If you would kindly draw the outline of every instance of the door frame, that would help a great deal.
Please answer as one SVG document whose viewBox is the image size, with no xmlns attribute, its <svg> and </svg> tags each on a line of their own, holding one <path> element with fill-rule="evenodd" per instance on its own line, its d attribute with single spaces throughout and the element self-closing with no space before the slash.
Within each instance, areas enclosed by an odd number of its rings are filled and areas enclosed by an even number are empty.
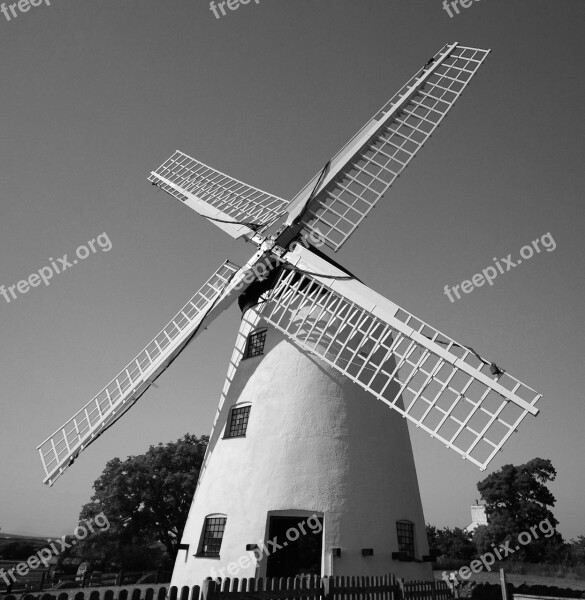
<svg viewBox="0 0 585 600">
<path fill-rule="evenodd" d="M 325 531 L 326 525 L 324 512 L 316 510 L 307 510 L 290 509 L 286 510 L 272 510 L 267 512 L 266 521 L 264 531 L 264 543 L 265 547 L 270 538 L 269 536 L 270 530 L 270 524 L 271 518 L 276 517 L 304 518 L 308 518 L 314 515 L 320 519 L 322 524 L 322 529 L 320 533 L 322 537 L 321 559 L 320 574 L 323 575 L 325 565 L 324 561 L 325 555 Z M 269 557 L 263 551 L 262 557 L 257 566 L 257 577 L 266 578 L 268 559 Z"/>
</svg>

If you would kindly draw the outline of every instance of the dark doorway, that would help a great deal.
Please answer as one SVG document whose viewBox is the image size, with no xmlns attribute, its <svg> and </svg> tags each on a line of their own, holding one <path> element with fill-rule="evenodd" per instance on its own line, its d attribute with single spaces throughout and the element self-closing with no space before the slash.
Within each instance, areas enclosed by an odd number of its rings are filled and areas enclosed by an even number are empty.
<svg viewBox="0 0 585 600">
<path fill-rule="evenodd" d="M 318 519 L 321 527 L 315 527 L 315 518 L 311 518 L 312 528 L 307 524 L 307 517 L 291 517 L 276 516 L 270 517 L 269 528 L 269 540 L 276 541 L 282 548 L 277 548 L 270 544 L 266 545 L 271 552 L 267 560 L 267 577 L 291 577 L 304 574 L 321 574 L 322 535 L 322 519 Z M 294 539 L 298 535 L 298 539 Z"/>
</svg>

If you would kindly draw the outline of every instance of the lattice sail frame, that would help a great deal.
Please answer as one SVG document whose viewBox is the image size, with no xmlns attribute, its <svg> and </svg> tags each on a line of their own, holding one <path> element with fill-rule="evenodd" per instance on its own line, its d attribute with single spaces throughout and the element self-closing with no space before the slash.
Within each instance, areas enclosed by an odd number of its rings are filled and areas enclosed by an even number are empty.
<svg viewBox="0 0 585 600">
<path fill-rule="evenodd" d="M 316 175 L 290 202 L 241 182 L 178 151 L 150 175 L 148 179 L 235 238 L 244 237 L 261 247 L 229 285 L 238 267 L 227 262 L 199 291 L 158 336 L 109 385 L 38 447 L 46 476 L 44 482 L 52 484 L 79 454 L 132 406 L 193 337 L 233 300 L 239 286 L 272 248 L 273 243 L 260 235 L 283 214 L 289 213 L 284 226 L 294 225 L 291 240 L 297 235 L 299 222 L 305 233 L 314 233 L 337 251 L 416 154 L 448 112 L 490 52 L 452 44 L 444 47 L 355 135 L 330 162 L 326 170 Z M 527 414 L 538 414 L 534 405 L 541 396 L 506 373 L 496 381 L 489 374 L 484 360 L 356 281 L 344 281 L 284 272 L 269 302 L 260 306 L 267 321 L 416 424 L 483 469 Z M 331 265 L 313 257 L 300 267 L 330 273 Z M 272 257 L 281 260 L 284 251 L 281 247 Z"/>
<path fill-rule="evenodd" d="M 450 110 L 488 55 L 490 51 L 450 44 L 444 47 L 399 90 L 378 112 L 332 159 L 327 176 L 301 218 L 305 233 L 313 232 L 319 235 L 332 250 L 337 251 L 359 225 L 422 147 Z M 299 216 L 294 210 L 305 204 L 320 176 L 316 175 L 291 202 L 291 221 Z"/>
<path fill-rule="evenodd" d="M 207 312 L 214 304 L 231 279 L 241 269 L 227 260 L 197 292 L 154 339 L 103 389 L 62 426 L 37 447 L 46 476 L 43 482 L 51 485 L 86 447 L 96 439 L 98 435 L 127 411 L 151 385 L 177 355 L 200 325 Z"/>
<path fill-rule="evenodd" d="M 421 428 L 484 470 L 527 414 L 538 415 L 535 403 L 542 396 L 506 372 L 496 380 L 489 371 L 489 362 L 480 358 L 473 352 L 355 280 L 317 278 L 310 274 L 293 269 L 284 269 L 265 303 L 258 308 L 263 319 L 290 338 L 302 348 L 308 350 Z M 303 250 L 304 269 L 331 274 L 331 266 Z"/>
<path fill-rule="evenodd" d="M 163 163 L 159 168 L 152 172 L 148 179 L 179 200 L 186 203 L 194 197 L 217 210 L 217 216 L 239 224 L 253 224 L 254 230 L 260 231 L 267 227 L 283 214 L 288 201 L 249 185 L 223 173 L 177 150 L 174 154 Z"/>
</svg>

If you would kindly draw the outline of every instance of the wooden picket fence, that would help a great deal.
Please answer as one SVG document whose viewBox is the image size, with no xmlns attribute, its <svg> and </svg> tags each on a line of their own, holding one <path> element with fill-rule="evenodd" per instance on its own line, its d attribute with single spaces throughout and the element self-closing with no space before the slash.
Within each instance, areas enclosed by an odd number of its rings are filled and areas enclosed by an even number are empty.
<svg viewBox="0 0 585 600">
<path fill-rule="evenodd" d="M 167 585 L 94 589 L 49 590 L 41 594 L 26 594 L 21 600 L 233 600 L 451 600 L 453 595 L 448 585 L 442 581 L 404 581 L 391 575 L 376 577 L 332 577 L 306 576 L 292 578 L 228 579 L 221 581 L 206 580 L 202 586 L 184 587 L 180 589 L 174 586 L 169 588 Z M 17 596 L 9 595 L 2 600 L 17 600 Z"/>
<path fill-rule="evenodd" d="M 74 575 L 59 577 L 59 582 L 67 583 L 67 589 L 114 586 L 129 586 L 135 584 L 142 579 L 147 583 L 153 584 L 166 583 L 167 588 L 171 578 L 171 572 L 156 570 L 158 571 L 116 572 L 104 573 L 100 572 L 86 573 L 79 577 Z M 26 575 L 21 576 L 16 573 L 16 581 L 11 584 L 13 595 L 25 593 L 36 594 L 45 591 L 51 591 L 51 587 L 56 583 L 50 579 L 49 569 L 40 569 L 30 570 Z M 0 578 L 0 597 L 3 592 L 9 593 L 5 580 L 10 581 L 9 576 L 5 574 L 5 578 Z M 17 562 L 12 562 L 6 565 L 7 561 L 3 561 L 5 566 L 0 565 L 6 571 L 10 568 L 16 567 Z M 53 595 L 59 590 L 52 590 Z"/>
<path fill-rule="evenodd" d="M 309 600 L 451 600 L 454 596 L 449 586 L 444 581 L 405 581 L 392 575 L 379 576 L 331 577 L 308 576 L 289 578 L 226 580 L 219 582 L 208 580 L 204 582 L 202 589 L 196 590 L 189 596 L 188 588 L 184 588 L 176 599 L 171 592 L 170 600 L 294 600 L 298 599 Z"/>
<path fill-rule="evenodd" d="M 443 581 L 409 581 L 403 582 L 399 580 L 402 591 L 401 597 L 406 600 L 426 600 L 430 598 L 433 600 L 449 600 L 453 598 L 453 592 L 449 585 Z"/>
<path fill-rule="evenodd" d="M 198 598 L 182 596 L 176 600 L 294 600 L 298 599 L 309 600 L 401 600 L 401 590 L 399 581 L 392 575 L 377 577 L 332 577 L 306 576 L 292 578 L 242 579 L 226 579 L 220 582 L 208 580 L 204 582 Z"/>
</svg>

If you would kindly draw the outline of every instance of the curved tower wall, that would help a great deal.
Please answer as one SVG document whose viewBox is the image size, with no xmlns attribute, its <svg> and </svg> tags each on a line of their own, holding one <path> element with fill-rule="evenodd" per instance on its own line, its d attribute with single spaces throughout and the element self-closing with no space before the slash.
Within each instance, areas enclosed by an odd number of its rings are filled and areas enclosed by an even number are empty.
<svg viewBox="0 0 585 600">
<path fill-rule="evenodd" d="M 242 321 L 198 486 L 181 542 L 189 548 L 179 550 L 171 585 L 199 585 L 207 577 L 266 577 L 267 556 L 252 561 L 245 545 L 267 542 L 269 515 L 309 516 L 315 514 L 323 519 L 321 575 L 380 575 L 390 573 L 409 579 L 433 579 L 430 564 L 418 561 L 428 553 L 425 526 L 416 473 L 406 420 L 317 358 L 297 348 L 276 330 L 268 326 L 263 355 L 242 360 L 248 334 L 253 328 L 266 327 L 252 309 Z M 194 556 L 201 547 L 205 517 L 221 514 L 227 518 L 219 559 Z M 411 521 L 414 525 L 416 562 L 392 560 L 392 552 L 398 552 L 396 521 Z M 232 406 L 251 405 L 245 437 L 225 438 L 225 429 Z M 341 548 L 340 557 L 331 557 L 331 548 Z M 362 556 L 363 548 L 373 548 L 373 556 Z"/>
</svg>

